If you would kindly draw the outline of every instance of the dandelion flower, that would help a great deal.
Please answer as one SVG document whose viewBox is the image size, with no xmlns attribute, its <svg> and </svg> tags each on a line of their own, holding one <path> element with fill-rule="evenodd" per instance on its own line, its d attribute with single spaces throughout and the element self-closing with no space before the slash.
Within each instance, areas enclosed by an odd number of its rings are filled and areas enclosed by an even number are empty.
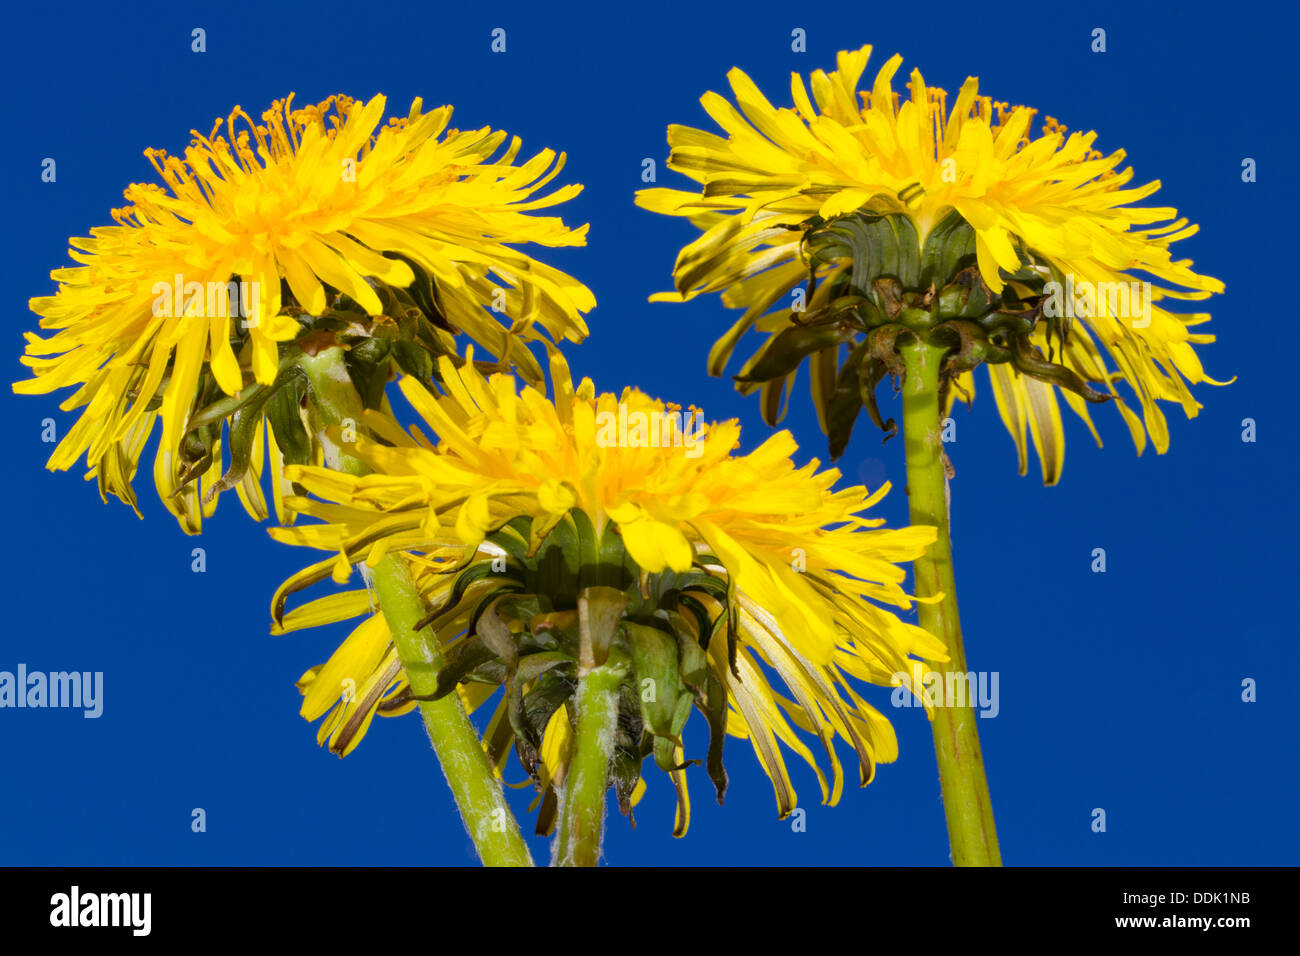
<svg viewBox="0 0 1300 956">
<path fill-rule="evenodd" d="M 1225 287 L 1171 254 L 1171 244 L 1198 231 L 1173 208 L 1137 205 L 1160 188 L 1159 181 L 1132 188 L 1122 149 L 1105 156 L 1093 149 L 1096 133 L 1071 132 L 1048 116 L 1035 134 L 1033 108 L 992 101 L 968 77 L 952 104 L 913 69 L 904 102 L 892 85 L 902 57 L 887 60 L 869 91 L 857 88 L 872 47 L 839 54 L 836 72 L 813 72 L 809 87 L 797 73 L 791 79 L 792 108 L 775 108 L 743 71 L 728 73 L 736 105 L 712 91 L 700 101 L 724 135 L 670 125 L 671 167 L 702 184 L 698 192 L 658 188 L 640 191 L 637 202 L 651 211 L 688 217 L 703 233 L 680 252 L 674 271 L 675 290 L 652 298 L 677 302 L 715 291 L 744 314 L 713 348 L 708 368 L 720 375 L 740 338 L 753 327 L 769 336 L 736 377 L 741 391 L 761 390 L 765 417 L 775 423 L 800 362 L 808 357 L 813 399 L 837 458 L 862 407 L 883 428 L 873 392 L 884 375 L 901 371 L 891 349 L 900 328 L 951 344 L 943 387 L 946 407 L 957 393 L 973 398 L 972 368 L 987 363 L 994 397 L 1026 472 L 1026 424 L 1049 485 L 1058 479 L 1065 449 L 1057 392 L 1098 438 L 1085 403 L 1112 400 L 1124 417 L 1140 454 L 1149 434 L 1158 453 L 1167 450 L 1170 435 L 1158 401 L 1177 401 L 1190 418 L 1200 409 L 1188 386 L 1208 379 L 1193 346 L 1213 341 L 1213 336 L 1190 331 L 1210 316 L 1165 311 L 1169 300 L 1202 300 Z M 1126 405 L 1115 386 L 1127 382 L 1143 412 L 1141 418 Z"/>
<path fill-rule="evenodd" d="M 90 229 L 91 237 L 70 239 L 75 266 L 54 270 L 57 293 L 30 300 L 48 337 L 28 332 L 25 362 L 35 375 L 13 387 L 28 394 L 76 388 L 60 407 L 82 413 L 49 460 L 49 469 L 69 469 L 83 454 L 101 489 L 135 506 L 131 482 L 156 419 L 163 423 L 154 474 L 161 498 L 190 532 L 197 531 L 216 491 L 235 485 L 256 518 L 266 514 L 257 479 L 265 452 L 273 463 L 313 460 L 297 417 L 302 385 L 291 364 L 298 343 L 324 334 L 351 347 L 351 373 L 383 388 L 391 361 L 410 372 L 453 348 L 450 337 L 459 330 L 528 377 L 539 379 L 542 371 L 522 343 L 543 336 L 580 341 L 587 330 L 582 316 L 595 302 L 581 283 L 515 249 L 521 244 L 583 245 L 587 227 L 570 229 L 560 219 L 533 214 L 576 195 L 579 185 L 538 194 L 563 168 L 565 157 L 546 150 L 516 165 L 522 143 L 497 130 L 449 130 L 450 106 L 426 112 L 417 98 L 407 114 L 384 123 L 385 97 L 362 102 L 336 95 L 314 106 L 293 110 L 291 95 L 264 112 L 259 125 L 238 107 L 206 135 L 196 131 L 182 158 L 151 149 L 145 152 L 165 185 L 133 184 L 124 192 L 128 205 L 112 212 L 117 225 Z M 222 477 L 223 420 L 232 469 Z M 242 428 L 229 417 L 244 409 Z"/>
<path fill-rule="evenodd" d="M 401 554 L 430 611 L 427 620 L 447 659 L 438 681 L 440 695 L 459 687 L 471 709 L 502 685 L 505 691 L 484 737 L 490 758 L 501 768 L 511 745 L 541 791 L 540 832 L 554 822 L 556 781 L 563 781 L 573 728 L 583 616 L 597 592 L 619 621 L 609 646 L 594 649 L 597 664 L 619 657 L 625 668 L 610 777 L 625 813 L 639 793 L 642 760 L 650 755 L 671 776 L 678 793 L 677 833 L 690 819 L 685 767 L 695 761 L 682 733 L 692 707 L 704 713 L 711 733 L 702 761 L 721 798 L 726 786 L 721 747 L 726 735 L 748 739 L 773 784 L 780 814 L 790 813 L 797 800 L 780 744 L 802 757 L 816 771 L 825 803 L 839 799 L 844 777 L 833 739 L 847 740 L 857 753 L 862 784 L 898 751 L 891 724 L 859 695 L 851 679 L 893 686 L 916 658 L 946 660 L 943 645 L 893 612 L 911 606 L 902 567 L 936 538 L 933 527 L 886 529 L 863 513 L 888 490 L 833 489 L 839 472 L 793 464 L 794 440 L 783 431 L 748 454 L 737 454 L 739 428 L 734 421 L 694 427 L 698 416 L 634 391 L 598 394 L 588 378 L 574 388 L 562 356 L 552 351 L 553 399 L 503 373 L 485 377 L 472 365 L 440 359 L 444 395 L 436 396 L 409 376 L 399 386 L 430 431 L 402 431 L 377 414 L 364 421 L 376 438 L 359 437 L 350 450 L 372 470 L 361 477 L 306 465 L 288 468 L 288 476 L 313 496 L 292 499 L 294 510 L 321 520 L 272 530 L 275 539 L 334 553 L 284 582 L 272 611 L 281 628 L 365 617 L 325 669 L 308 672 L 306 717 L 336 710 L 321 740 L 348 726 L 330 745 L 340 754 L 353 747 L 373 715 L 405 706 L 396 659 L 363 591 L 331 595 L 284 614 L 287 596 L 327 577 L 345 581 L 353 564 Z M 829 781 L 800 731 L 818 739 L 832 768 Z M 641 691 L 648 679 L 659 690 L 649 702 Z M 338 681 L 360 689 L 345 701 Z"/>
</svg>

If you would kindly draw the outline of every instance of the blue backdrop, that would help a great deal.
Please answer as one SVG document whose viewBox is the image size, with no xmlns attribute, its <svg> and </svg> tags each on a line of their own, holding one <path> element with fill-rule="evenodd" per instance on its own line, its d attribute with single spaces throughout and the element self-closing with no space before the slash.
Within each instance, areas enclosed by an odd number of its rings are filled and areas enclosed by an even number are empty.
<svg viewBox="0 0 1300 956">
<path fill-rule="evenodd" d="M 973 410 L 957 412 L 953 524 L 960 598 L 972 669 L 1000 673 L 1000 714 L 979 722 L 1005 860 L 1020 864 L 1284 864 L 1297 860 L 1294 630 L 1295 434 L 1287 290 L 1295 275 L 1296 129 L 1289 103 L 1295 15 L 1188 3 L 1009 4 L 715 3 L 615 5 L 319 3 L 305 4 L 19 4 L 4 35 L 5 333 L 9 375 L 17 380 L 28 297 L 53 290 L 48 271 L 66 263 L 66 238 L 107 222 L 127 182 L 153 179 L 143 148 L 184 149 L 189 133 L 239 103 L 255 114 L 292 89 L 301 104 L 335 93 L 455 104 L 458 127 L 495 126 L 570 155 L 563 179 L 587 185 L 562 215 L 591 225 L 590 247 L 539 254 L 588 282 L 599 301 L 589 342 L 569 352 L 574 369 L 612 390 L 625 384 L 744 423 L 749 448 L 767 434 L 754 403 L 703 371 L 708 347 L 732 319 L 714 297 L 684 305 L 651 305 L 691 227 L 632 206 L 646 156 L 658 160 L 660 186 L 686 182 L 663 168 L 669 121 L 712 128 L 697 99 L 739 64 L 780 105 L 788 105 L 788 73 L 833 68 L 837 49 L 876 44 L 868 76 L 894 51 L 950 93 L 971 73 L 994 98 L 1027 103 L 1128 152 L 1139 182 L 1163 180 L 1156 202 L 1176 206 L 1203 229 L 1176 249 L 1228 286 L 1211 304 L 1219 342 L 1200 350 L 1209 374 L 1235 384 L 1196 390 L 1206 409 L 1192 422 L 1170 405 L 1172 451 L 1138 458 L 1115 410 L 1095 411 L 1105 449 L 1068 413 L 1067 464 L 1059 488 L 1016 474 L 1014 450 L 984 384 Z M 342 630 L 268 637 L 268 595 L 309 553 L 272 543 L 229 497 L 200 540 L 183 537 L 141 476 L 142 521 L 72 473 L 46 473 L 41 419 L 54 416 L 61 436 L 73 421 L 49 399 L 2 392 L 5 614 L 0 669 L 103 671 L 103 717 L 67 710 L 0 710 L 0 864 L 469 864 L 476 860 L 415 715 L 376 723 L 362 747 L 342 762 L 314 745 L 314 729 L 299 718 L 295 678 L 335 648 Z M 805 833 L 777 820 L 771 788 L 744 741 L 729 740 L 729 803 L 718 808 L 702 771 L 693 768 L 694 824 L 686 839 L 672 840 L 672 786 L 655 772 L 635 830 L 611 815 L 605 855 L 620 864 L 946 864 L 948 850 L 928 725 L 920 709 L 893 710 L 883 690 L 870 696 L 896 724 L 902 757 L 834 808 L 820 807 L 811 771 L 790 761 L 807 816 Z M 840 465 L 849 479 L 896 485 L 880 510 L 895 525 L 906 521 L 901 441 L 883 445 L 864 420 Z M 806 458 L 826 456 L 803 385 L 788 421 Z M 428 808 L 418 820 L 398 813 L 416 794 Z M 207 573 L 191 572 L 192 547 L 207 549 Z M 207 30 L 207 53 L 191 53 L 192 28 Z M 43 158 L 57 159 L 57 182 L 40 181 Z M 490 52 L 495 27 L 507 30 L 507 53 Z M 793 29 L 807 30 L 807 53 L 791 52 Z M 1092 573 L 1092 549 L 1106 549 L 1107 572 Z M 1107 30 L 1107 52 L 1090 51 L 1095 27 Z M 192 809 L 206 810 L 207 832 L 191 832 Z M 1257 161 L 1258 182 L 1241 181 L 1246 157 Z M 1257 682 L 1258 701 L 1242 702 L 1243 680 Z M 1106 832 L 1091 829 L 1095 807 L 1107 811 Z M 1257 442 L 1242 441 L 1245 418 L 1257 422 Z M 523 814 L 532 792 L 511 796 Z"/>
</svg>

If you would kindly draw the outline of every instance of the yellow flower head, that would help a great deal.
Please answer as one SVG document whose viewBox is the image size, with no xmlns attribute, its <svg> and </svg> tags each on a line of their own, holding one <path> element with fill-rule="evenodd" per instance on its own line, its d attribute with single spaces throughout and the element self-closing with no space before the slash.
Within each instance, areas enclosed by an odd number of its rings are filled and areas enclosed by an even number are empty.
<svg viewBox="0 0 1300 956">
<path fill-rule="evenodd" d="M 584 285 L 514 249 L 515 244 L 583 245 L 587 226 L 571 230 L 559 219 L 532 214 L 576 195 L 577 184 L 537 195 L 565 164 L 549 149 L 515 166 L 521 143 L 498 130 L 450 130 L 451 107 L 425 112 L 416 98 L 408 114 L 383 124 L 385 97 L 363 102 L 336 95 L 315 106 L 293 110 L 291 97 L 273 104 L 258 125 L 239 107 L 204 136 L 196 131 L 182 159 L 151 148 L 145 152 L 166 185 L 132 184 L 125 192 L 127 207 L 112 211 L 118 225 L 94 228 L 89 238 L 70 239 L 75 266 L 53 271 L 58 293 L 30 300 L 48 337 L 27 333 L 26 363 L 36 376 L 13 387 L 20 393 L 46 393 L 65 387 L 78 388 L 60 407 L 85 410 L 49 460 L 50 469 L 68 469 L 83 453 L 101 488 L 134 505 L 130 482 L 156 418 L 163 424 L 155 475 L 164 501 L 194 531 L 204 510 L 190 481 L 201 474 L 214 488 L 221 473 L 221 413 L 202 415 L 207 404 L 229 413 L 234 396 L 266 398 L 265 392 L 283 381 L 293 341 L 313 330 L 447 350 L 451 334 L 462 330 L 506 363 L 516 361 L 525 375 L 539 380 L 542 370 L 517 340 L 549 336 L 581 341 L 587 330 L 581 314 L 596 304 Z M 239 457 L 247 458 L 257 415 L 249 413 Z M 273 459 L 288 442 L 271 435 Z M 245 489 L 260 501 L 255 472 Z"/>
<path fill-rule="evenodd" d="M 677 291 L 652 298 L 677 302 L 714 290 L 746 313 L 713 348 L 709 370 L 719 375 L 738 341 L 752 326 L 771 335 L 738 377 L 743 392 L 763 385 L 765 414 L 775 421 L 781 396 L 802 358 L 809 355 L 814 399 L 836 456 L 849 437 L 831 410 L 837 385 L 871 390 L 890 364 L 877 343 L 854 353 L 864 334 L 891 323 L 919 333 L 953 319 L 946 332 L 954 350 L 949 380 L 960 393 L 972 394 L 971 367 L 987 361 L 998 407 L 1025 464 L 1025 426 L 1028 422 L 1049 484 L 1058 478 L 1064 450 L 1055 385 L 1096 436 L 1084 401 L 1115 400 L 1141 453 L 1148 430 L 1159 453 L 1168 447 L 1168 430 L 1157 400 L 1179 401 L 1190 418 L 1199 408 L 1187 385 L 1208 380 L 1192 346 L 1214 339 L 1188 330 L 1209 315 L 1169 313 L 1158 304 L 1170 299 L 1203 300 L 1224 286 L 1171 256 L 1170 244 L 1198 231 L 1172 208 L 1134 206 L 1160 188 L 1159 181 L 1128 189 L 1133 169 L 1117 170 L 1126 154 L 1095 152 L 1096 133 L 1069 132 L 1050 116 L 1033 132 L 1034 109 L 994 102 L 968 77 L 952 104 L 913 69 L 904 101 L 892 87 L 902 57 L 888 59 L 868 92 L 857 89 L 872 47 L 838 54 L 838 70 L 811 74 L 811 93 L 798 73 L 791 77 L 792 108 L 776 108 L 738 68 L 727 74 L 737 105 L 710 91 L 700 102 L 725 135 L 670 125 L 670 166 L 702 184 L 701 190 L 646 189 L 637 194 L 641 207 L 688 218 L 704 232 L 680 252 L 673 274 Z M 1146 427 L 1118 396 L 1113 384 L 1126 380 L 1142 406 Z M 768 313 L 804 281 L 809 281 L 808 298 Z"/>
<path fill-rule="evenodd" d="M 432 611 L 428 619 L 448 658 L 440 690 L 506 683 L 507 693 L 484 739 L 500 767 L 510 740 L 546 798 L 551 780 L 564 772 L 576 659 L 576 608 L 583 593 L 615 594 L 622 618 L 614 649 L 630 661 L 613 778 L 625 810 L 639 791 L 641 758 L 651 753 L 672 776 L 679 793 L 678 832 L 684 831 L 688 813 L 682 728 L 692 705 L 706 714 L 712 734 L 706 768 L 721 795 L 727 781 L 720 762 L 723 733 L 749 739 L 774 786 L 783 816 L 796 802 L 778 740 L 815 768 L 827 803 L 839 799 L 843 774 L 832 741 L 838 735 L 856 748 L 863 783 L 898 751 L 890 723 L 859 696 L 848 677 L 890 686 L 912 672 L 912 656 L 945 661 L 943 645 L 887 608 L 910 608 L 901 563 L 919 556 L 936 535 L 930 526 L 887 530 L 862 513 L 888 490 L 832 489 L 840 473 L 792 463 L 795 441 L 782 431 L 748 454 L 736 454 L 740 430 L 734 421 L 710 425 L 633 389 L 597 395 L 589 378 L 574 388 L 558 350 L 552 355 L 553 400 L 501 373 L 485 378 L 472 366 L 441 359 L 444 397 L 405 377 L 400 389 L 434 434 L 400 431 L 379 414 L 362 422 L 374 433 L 348 449 L 373 470 L 361 477 L 310 466 L 289 468 L 287 476 L 316 497 L 292 499 L 294 509 L 323 522 L 271 530 L 277 540 L 337 552 L 288 580 L 274 599 L 273 614 L 283 629 L 372 613 L 364 591 L 321 599 L 284 615 L 286 595 L 331 575 L 344 581 L 356 561 L 375 565 L 386 553 L 402 553 Z M 313 670 L 306 681 L 314 717 L 337 705 L 325 735 L 338 753 L 352 748 L 372 714 L 404 705 L 387 633 L 370 616 L 331 662 L 328 682 Z M 796 727 L 819 738 L 834 773 L 829 784 Z M 654 673 L 659 703 L 644 704 L 636 680 Z M 340 701 L 339 681 L 346 677 L 370 696 Z M 773 673 L 792 697 L 774 689 Z"/>
</svg>

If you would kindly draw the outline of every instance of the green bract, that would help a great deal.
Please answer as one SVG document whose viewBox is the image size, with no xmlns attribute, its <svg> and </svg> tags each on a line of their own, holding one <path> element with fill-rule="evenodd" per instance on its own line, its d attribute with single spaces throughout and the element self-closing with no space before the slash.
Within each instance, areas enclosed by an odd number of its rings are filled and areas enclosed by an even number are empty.
<svg viewBox="0 0 1300 956">
<path fill-rule="evenodd" d="M 441 699 L 465 681 L 504 687 L 508 722 L 485 742 L 496 764 L 510 743 L 542 794 L 537 833 L 551 833 L 558 805 L 553 778 L 563 767 L 538 768 L 544 733 L 554 714 L 567 703 L 570 721 L 575 718 L 579 675 L 600 667 L 619 677 L 617 730 L 607 786 L 613 784 L 622 810 L 628 816 L 644 759 L 652 755 L 658 767 L 671 773 L 699 760 L 680 762 L 681 734 L 693 706 L 705 716 L 711 731 L 706 766 L 721 803 L 728 784 L 722 761 L 728 693 L 707 659 L 712 640 L 725 640 L 733 667 L 737 638 L 728 582 L 716 557 L 699 554 L 688 572 L 643 573 L 630 558 L 612 521 L 598 535 L 586 513 L 574 508 L 546 533 L 537 536 L 532 518 L 517 517 L 486 538 L 503 553 L 491 558 L 479 551 L 473 563 L 454 572 L 457 576 L 444 604 L 418 625 L 435 624 L 469 597 L 474 603 L 466 636 L 451 644 L 432 699 Z M 400 707 L 410 696 L 392 703 Z"/>
<path fill-rule="evenodd" d="M 949 213 L 920 243 L 913 220 L 906 214 L 883 215 L 862 211 L 825 221 L 815 217 L 804 224 L 803 250 L 809 269 L 806 311 L 792 311 L 789 324 L 771 333 L 734 378 L 742 395 L 759 389 L 765 422 L 775 426 L 783 416 L 782 401 L 799 366 L 808 358 L 815 402 L 832 460 L 841 456 L 863 408 L 876 426 L 893 435 L 897 423 L 882 418 L 874 390 L 887 375 L 899 378 L 905 373 L 896 345 L 913 337 L 947 348 L 941 385 L 945 404 L 955 376 L 985 363 L 1010 363 L 1021 373 L 1075 392 L 1091 402 L 1107 402 L 1112 396 L 1094 390 L 1076 372 L 1054 361 L 1053 336 L 1063 346 L 1070 332 L 1069 318 L 1048 318 L 1043 312 L 1046 282 L 1063 280 L 1055 266 L 1020 248 L 1021 264 L 999 295 L 992 292 L 978 271 L 975 230 L 956 212 Z M 1031 338 L 1040 328 L 1046 330 L 1047 357 Z M 817 272 L 836 265 L 843 266 L 818 285 Z M 849 351 L 841 364 L 842 345 Z"/>
</svg>

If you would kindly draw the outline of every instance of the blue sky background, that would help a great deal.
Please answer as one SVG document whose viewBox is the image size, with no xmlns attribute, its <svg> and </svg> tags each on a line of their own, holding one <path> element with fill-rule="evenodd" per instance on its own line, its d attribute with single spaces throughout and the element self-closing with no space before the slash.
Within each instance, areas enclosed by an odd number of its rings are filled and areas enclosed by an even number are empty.
<svg viewBox="0 0 1300 956">
<path fill-rule="evenodd" d="M 1288 286 L 1295 272 L 1296 130 L 1288 103 L 1295 14 L 1187 3 L 1004 4 L 731 3 L 403 5 L 374 1 L 363 4 L 20 4 L 10 12 L 3 48 L 6 207 L 3 339 L 16 380 L 30 296 L 52 291 L 48 270 L 66 264 L 66 238 L 107 222 L 127 182 L 153 179 L 143 148 L 184 149 L 189 133 L 239 103 L 255 115 L 292 89 L 303 104 L 336 92 L 455 106 L 458 127 L 495 126 L 522 136 L 528 156 L 545 145 L 569 152 L 563 180 L 587 185 L 563 216 L 591 224 L 589 247 L 540 254 L 588 282 L 599 301 L 589 342 L 569 352 L 574 369 L 609 390 L 626 384 L 745 423 L 749 448 L 766 436 L 756 405 L 703 371 L 708 347 L 733 319 L 715 299 L 652 306 L 690 225 L 633 207 L 645 156 L 658 160 L 660 186 L 686 182 L 663 168 L 669 121 L 712 128 L 697 99 L 741 65 L 778 105 L 788 105 L 788 73 L 833 68 L 837 49 L 875 43 L 868 76 L 894 51 L 951 92 L 971 73 L 994 98 L 1027 103 L 1128 152 L 1138 182 L 1164 181 L 1155 202 L 1176 206 L 1203 229 L 1176 250 L 1228 286 L 1210 305 L 1219 342 L 1200 350 L 1209 374 L 1235 384 L 1196 390 L 1205 410 L 1191 422 L 1170 406 L 1171 452 L 1138 458 L 1115 410 L 1094 413 L 1107 447 L 1098 449 L 1070 415 L 1063 482 L 1045 490 L 1035 472 L 1022 478 L 983 377 L 974 409 L 957 412 L 953 523 L 959 590 L 971 668 L 1000 673 L 1001 714 L 979 722 L 1004 856 L 1012 864 L 1296 864 L 1295 628 L 1295 422 Z M 0 669 L 104 671 L 104 716 L 88 721 L 77 711 L 0 709 L 0 864 L 471 864 L 475 858 L 415 715 L 376 723 L 362 746 L 343 762 L 317 747 L 292 682 L 336 647 L 343 630 L 268 637 L 268 596 L 310 554 L 273 543 L 230 496 L 199 540 L 184 537 L 140 479 L 144 522 L 73 473 L 46 473 L 40 421 L 55 416 L 61 436 L 74 421 L 49 397 L 16 397 L 3 389 L 6 619 L 0 632 Z M 803 834 L 777 820 L 771 788 L 743 740 L 728 740 L 729 802 L 719 809 L 700 767 L 693 773 L 694 823 L 686 839 L 672 840 L 672 786 L 653 769 L 636 830 L 611 815 L 605 853 L 613 864 L 946 864 L 948 852 L 929 728 L 921 710 L 892 710 L 883 689 L 870 696 L 895 721 L 902 757 L 834 808 L 820 807 L 811 771 L 789 758 L 808 821 Z M 883 446 L 864 419 L 840 466 L 852 481 L 895 483 L 880 512 L 894 524 L 906 522 L 901 440 Z M 788 421 L 806 458 L 826 456 L 803 380 Z M 492 28 L 507 29 L 507 53 L 489 52 Z M 207 29 L 207 53 L 190 52 L 191 28 Z M 194 546 L 207 549 L 207 574 L 189 570 Z M 42 158 L 57 159 L 57 183 L 40 182 Z M 1107 30 L 1107 53 L 1090 52 L 1092 28 Z M 1258 182 L 1241 182 L 1242 158 L 1258 161 Z M 1107 573 L 1091 573 L 1091 551 L 1106 548 Z M 194 807 L 207 810 L 207 833 L 190 832 Z M 1241 702 L 1242 679 L 1258 681 L 1258 702 Z M 790 51 L 793 28 L 807 30 L 807 53 Z M 1242 442 L 1242 419 L 1257 421 L 1258 442 Z M 1096 807 L 1107 811 L 1106 833 L 1089 828 Z M 702 750 L 707 736 L 694 724 L 687 741 Z M 522 815 L 532 791 L 512 795 Z"/>
</svg>

